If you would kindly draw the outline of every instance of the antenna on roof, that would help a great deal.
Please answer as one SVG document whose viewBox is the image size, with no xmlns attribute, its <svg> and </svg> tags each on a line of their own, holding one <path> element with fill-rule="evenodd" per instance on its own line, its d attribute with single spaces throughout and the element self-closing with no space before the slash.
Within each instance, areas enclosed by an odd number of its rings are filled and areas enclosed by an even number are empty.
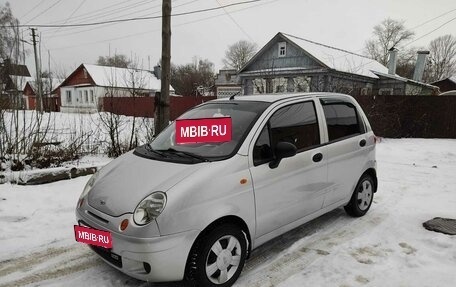
<svg viewBox="0 0 456 287">
<path fill-rule="evenodd" d="M 231 96 L 230 97 L 229 99 L 230 101 L 235 99 L 235 96 L 239 95 L 241 91 L 239 91 L 237 92 Z"/>
</svg>

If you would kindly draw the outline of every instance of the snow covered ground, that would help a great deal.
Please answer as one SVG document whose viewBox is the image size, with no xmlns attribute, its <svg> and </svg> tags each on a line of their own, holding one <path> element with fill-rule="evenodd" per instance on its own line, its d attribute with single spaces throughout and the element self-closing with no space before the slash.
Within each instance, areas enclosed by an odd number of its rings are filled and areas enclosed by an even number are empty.
<svg viewBox="0 0 456 287">
<path fill-rule="evenodd" d="M 235 286 L 278 286 L 282 287 L 307 286 L 456 286 L 456 237 L 428 231 L 422 227 L 422 222 L 437 216 L 456 218 L 456 140 L 413 139 L 387 140 L 377 145 L 379 188 L 370 211 L 365 217 L 355 219 L 348 217 L 342 209 L 338 209 L 296 229 L 262 246 L 253 252 L 252 256 Z M 5 184 L 0 186 L 0 286 L 30 285 L 41 286 L 148 286 L 148 284 L 128 277 L 105 264 L 84 245 L 75 242 L 73 232 L 75 204 L 89 176 L 38 186 L 20 186 Z M 152 284 L 151 286 L 181 286 L 176 284 Z"/>
</svg>

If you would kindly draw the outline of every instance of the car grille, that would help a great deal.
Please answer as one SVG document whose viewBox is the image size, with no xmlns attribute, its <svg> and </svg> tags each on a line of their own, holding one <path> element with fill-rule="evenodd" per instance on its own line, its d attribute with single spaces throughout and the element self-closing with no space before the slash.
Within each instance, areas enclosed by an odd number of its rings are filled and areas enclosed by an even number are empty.
<svg viewBox="0 0 456 287">
<path fill-rule="evenodd" d="M 112 264 L 120 268 L 122 268 L 122 261 L 121 256 L 114 253 L 113 253 L 107 249 L 101 247 L 90 245 L 90 248 L 100 256 Z"/>
</svg>

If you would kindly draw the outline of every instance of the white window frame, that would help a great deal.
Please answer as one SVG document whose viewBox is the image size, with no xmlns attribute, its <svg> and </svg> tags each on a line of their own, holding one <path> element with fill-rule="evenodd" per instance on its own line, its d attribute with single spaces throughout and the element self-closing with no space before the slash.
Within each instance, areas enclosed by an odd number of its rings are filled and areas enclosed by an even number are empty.
<svg viewBox="0 0 456 287">
<path fill-rule="evenodd" d="M 69 104 L 73 103 L 72 102 L 72 94 L 71 90 L 66 90 L 65 92 L 66 98 L 66 102 Z"/>
<path fill-rule="evenodd" d="M 279 42 L 278 45 L 278 57 L 286 57 L 287 51 L 287 47 L 286 42 Z"/>
<path fill-rule="evenodd" d="M 93 103 L 94 103 L 94 92 L 92 88 L 90 91 L 90 102 Z"/>
</svg>

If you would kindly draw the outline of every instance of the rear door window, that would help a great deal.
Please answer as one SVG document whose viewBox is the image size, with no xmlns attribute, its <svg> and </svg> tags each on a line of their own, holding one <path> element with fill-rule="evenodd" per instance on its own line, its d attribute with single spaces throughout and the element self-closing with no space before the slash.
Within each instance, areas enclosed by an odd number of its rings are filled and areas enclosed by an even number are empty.
<svg viewBox="0 0 456 287">
<path fill-rule="evenodd" d="M 360 119 L 355 106 L 353 104 L 346 102 L 334 102 L 326 103 L 322 100 L 322 105 L 324 112 L 326 120 L 328 131 L 329 141 L 334 141 L 345 138 L 365 133 L 364 123 Z"/>
</svg>

